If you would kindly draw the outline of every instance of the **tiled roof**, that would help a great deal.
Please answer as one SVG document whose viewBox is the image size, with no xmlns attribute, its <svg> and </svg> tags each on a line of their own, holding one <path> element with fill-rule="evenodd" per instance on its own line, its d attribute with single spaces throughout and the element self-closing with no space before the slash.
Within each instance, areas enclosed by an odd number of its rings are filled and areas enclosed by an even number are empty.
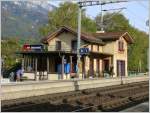
<svg viewBox="0 0 150 113">
<path fill-rule="evenodd" d="M 112 32 L 96 33 L 91 34 L 87 33 L 83 33 L 82 31 L 81 35 L 81 39 L 88 42 L 93 43 L 101 44 L 102 45 L 106 45 L 104 44 L 108 41 L 113 41 L 117 40 L 122 36 L 127 42 L 131 44 L 132 42 L 133 44 L 133 40 L 131 36 L 126 32 Z M 61 33 L 65 31 L 71 32 L 73 34 L 77 36 L 77 31 L 71 28 L 66 26 L 63 26 L 55 32 L 50 34 L 44 38 L 42 40 L 43 43 L 48 43 L 48 41 L 52 39 Z"/>
<path fill-rule="evenodd" d="M 118 40 L 122 35 L 123 39 L 124 37 L 125 39 L 128 43 L 133 43 L 133 40 L 131 36 L 126 32 L 106 32 L 102 33 L 93 33 L 93 37 L 94 36 L 100 39 L 105 42 L 107 41 L 111 41 Z"/>
<path fill-rule="evenodd" d="M 50 34 L 44 38 L 42 40 L 43 43 L 47 43 L 48 41 L 52 39 L 56 36 L 64 31 L 68 31 L 77 36 L 77 31 L 76 31 L 73 29 L 69 27 L 63 26 L 55 32 L 51 34 Z M 105 44 L 102 40 L 97 38 L 90 34 L 84 33 L 82 31 L 81 35 L 81 39 L 88 42 L 93 43 L 95 43 L 103 45 Z"/>
</svg>

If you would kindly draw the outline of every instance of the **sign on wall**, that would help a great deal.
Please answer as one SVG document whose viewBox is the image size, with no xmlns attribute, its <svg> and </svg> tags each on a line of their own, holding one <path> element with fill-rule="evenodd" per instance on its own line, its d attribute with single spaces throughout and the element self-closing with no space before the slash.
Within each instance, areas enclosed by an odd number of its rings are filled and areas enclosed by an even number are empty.
<svg viewBox="0 0 150 113">
<path fill-rule="evenodd" d="M 90 53 L 89 52 L 89 48 L 80 48 L 79 52 L 81 55 L 86 54 Z"/>
<path fill-rule="evenodd" d="M 26 51 L 42 51 L 44 48 L 44 46 L 39 44 L 35 45 L 26 44 L 24 45 L 23 46 L 23 50 Z"/>
</svg>

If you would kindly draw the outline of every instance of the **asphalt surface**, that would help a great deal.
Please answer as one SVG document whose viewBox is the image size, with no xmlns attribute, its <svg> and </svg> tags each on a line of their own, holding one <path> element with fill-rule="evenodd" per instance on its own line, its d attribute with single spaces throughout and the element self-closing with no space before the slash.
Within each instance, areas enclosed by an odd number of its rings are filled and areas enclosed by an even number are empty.
<svg viewBox="0 0 150 113">
<path fill-rule="evenodd" d="M 120 111 L 123 112 L 149 112 L 149 102 L 145 102 L 140 104 L 139 104 L 130 108 L 128 108 L 124 110 Z"/>
</svg>

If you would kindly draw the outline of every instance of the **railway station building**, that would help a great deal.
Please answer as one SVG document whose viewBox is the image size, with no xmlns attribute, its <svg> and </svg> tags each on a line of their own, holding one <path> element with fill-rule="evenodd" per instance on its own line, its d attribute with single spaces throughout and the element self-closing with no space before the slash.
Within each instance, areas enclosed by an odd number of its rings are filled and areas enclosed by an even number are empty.
<svg viewBox="0 0 150 113">
<path fill-rule="evenodd" d="M 41 79 L 55 80 L 62 79 L 64 80 L 69 79 L 72 77 L 77 77 L 76 74 L 78 68 L 77 63 L 77 31 L 71 28 L 66 26 L 63 26 L 59 28 L 59 29 L 45 37 L 40 41 L 44 45 L 44 49 L 36 51 L 32 50 L 31 48 L 29 49 L 26 48 L 19 52 L 22 56 L 22 65 L 24 69 L 24 76 L 26 76 L 30 79 L 38 80 Z M 128 32 L 105 32 L 87 33 L 83 33 L 82 31 L 81 36 L 81 48 L 88 48 L 89 52 L 87 54 L 83 54 L 82 53 L 79 67 L 80 74 L 79 78 L 102 78 L 107 76 L 111 77 L 128 76 L 127 65 L 128 67 L 128 61 L 127 55 L 128 49 L 128 45 L 133 43 L 133 39 L 132 38 L 129 34 Z M 112 71 L 111 75 L 110 71 Z"/>
</svg>

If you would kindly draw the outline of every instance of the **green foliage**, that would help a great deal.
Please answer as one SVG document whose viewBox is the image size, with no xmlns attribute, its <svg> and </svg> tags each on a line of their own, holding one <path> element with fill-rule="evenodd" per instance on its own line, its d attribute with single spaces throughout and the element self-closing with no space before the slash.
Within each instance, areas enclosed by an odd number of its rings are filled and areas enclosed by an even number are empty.
<svg viewBox="0 0 150 113">
<path fill-rule="evenodd" d="M 35 39 L 21 39 L 12 37 L 10 38 L 4 38 L 2 39 L 6 39 L 1 41 L 1 53 L 2 57 L 4 60 L 4 66 L 5 68 L 9 68 L 15 64 L 16 63 L 16 59 L 20 60 L 18 59 L 20 58 L 17 54 L 16 56 L 16 52 L 20 51 L 22 47 L 22 45 L 26 43 L 30 44 L 34 44 L 40 42 Z"/>
<path fill-rule="evenodd" d="M 3 40 L 2 39 L 1 46 L 1 51 L 2 57 L 4 60 L 4 67 L 7 68 L 8 68 L 15 64 L 16 60 L 14 60 L 18 58 L 18 56 L 16 56 L 16 51 L 20 50 L 21 48 L 21 47 L 18 42 L 18 39 L 16 38 L 9 38 L 11 39 Z"/>
<path fill-rule="evenodd" d="M 142 32 L 137 29 L 133 28 L 130 28 L 128 31 L 130 34 L 134 39 L 134 44 L 132 44 L 132 45 L 128 47 L 128 57 L 129 67 L 128 65 L 129 70 L 138 70 L 138 69 L 140 65 L 140 61 L 141 63 L 141 67 L 142 71 L 146 71 L 148 68 L 148 55 L 147 57 L 148 53 L 148 35 L 146 33 Z"/>
<path fill-rule="evenodd" d="M 74 4 L 70 2 L 64 2 L 66 3 L 61 3 L 59 8 L 58 8 L 51 12 L 49 12 L 48 16 L 49 20 L 47 26 L 44 26 L 40 28 L 40 31 L 42 35 L 47 35 L 50 31 L 52 32 L 59 28 L 61 27 L 59 26 L 68 26 L 72 28 L 77 29 L 77 25 L 78 11 L 78 5 L 76 4 Z M 96 30 L 96 24 L 92 19 L 88 18 L 85 14 L 85 10 L 82 10 L 82 23 L 81 21 L 82 25 L 82 31 L 93 32 L 97 31 Z"/>
</svg>

